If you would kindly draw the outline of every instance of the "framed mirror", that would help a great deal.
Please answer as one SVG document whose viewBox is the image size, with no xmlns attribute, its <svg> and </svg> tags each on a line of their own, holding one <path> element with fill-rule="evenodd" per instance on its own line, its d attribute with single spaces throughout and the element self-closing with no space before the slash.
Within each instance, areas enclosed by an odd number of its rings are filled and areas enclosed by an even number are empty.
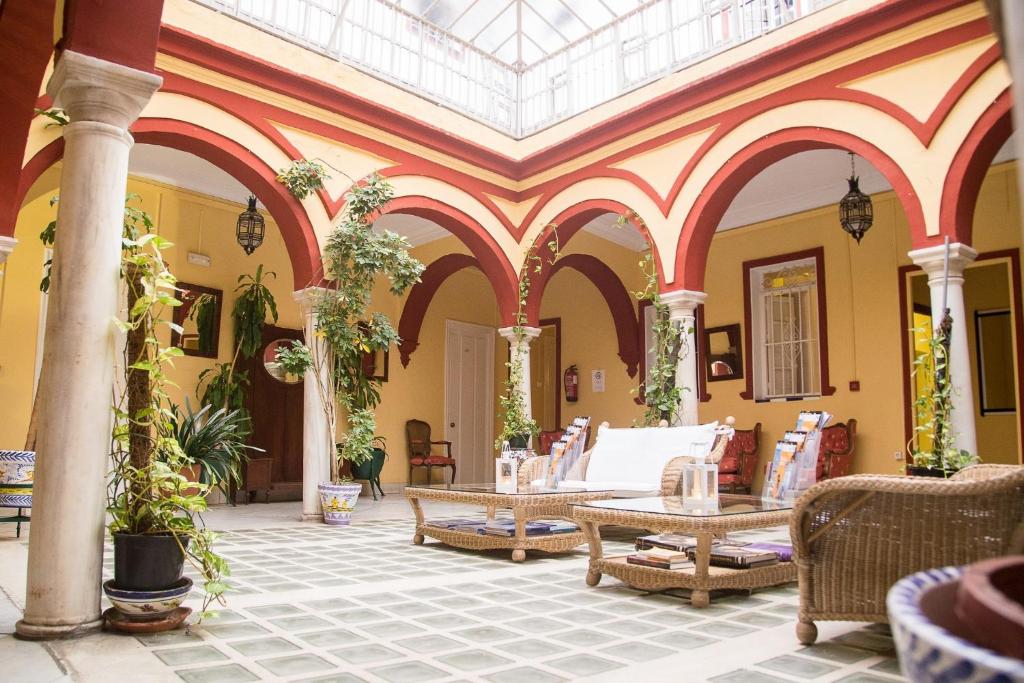
<svg viewBox="0 0 1024 683">
<path fill-rule="evenodd" d="M 742 353 L 740 323 L 730 325 L 706 328 L 704 332 L 704 340 L 706 372 L 706 378 L 708 382 L 739 379 L 743 378 L 744 371 Z"/>
<path fill-rule="evenodd" d="M 183 329 L 181 333 L 172 329 L 171 345 L 182 349 L 185 355 L 212 358 L 218 358 L 219 337 L 223 295 L 221 290 L 183 282 L 179 282 L 178 298 L 183 304 L 174 309 L 172 321 Z"/>
</svg>

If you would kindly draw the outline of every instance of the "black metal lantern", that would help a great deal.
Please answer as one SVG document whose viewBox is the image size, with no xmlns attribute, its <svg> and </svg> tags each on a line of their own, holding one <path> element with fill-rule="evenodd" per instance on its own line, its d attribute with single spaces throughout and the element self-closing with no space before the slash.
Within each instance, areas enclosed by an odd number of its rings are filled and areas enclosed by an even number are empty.
<svg viewBox="0 0 1024 683">
<path fill-rule="evenodd" d="M 841 200 L 839 204 L 839 211 L 841 226 L 847 232 L 859 243 L 873 222 L 873 209 L 870 197 L 859 190 L 859 177 L 855 176 L 854 155 L 851 151 L 851 175 L 848 180 L 849 186 L 849 191 Z"/>
<path fill-rule="evenodd" d="M 265 230 L 265 221 L 263 217 L 256 209 L 256 196 L 249 196 L 247 209 L 239 215 L 236 228 L 236 235 L 238 243 L 243 248 L 247 255 L 251 255 L 263 242 Z"/>
</svg>

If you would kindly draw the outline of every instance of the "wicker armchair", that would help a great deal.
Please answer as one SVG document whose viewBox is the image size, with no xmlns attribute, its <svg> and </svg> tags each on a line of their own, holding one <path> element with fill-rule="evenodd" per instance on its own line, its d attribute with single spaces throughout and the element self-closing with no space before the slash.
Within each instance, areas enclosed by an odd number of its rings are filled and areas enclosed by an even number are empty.
<svg viewBox="0 0 1024 683">
<path fill-rule="evenodd" d="M 964 564 L 1024 550 L 1024 467 L 1005 465 L 977 465 L 966 468 L 948 480 L 919 477 L 855 475 L 817 483 L 799 498 L 793 512 L 790 529 L 799 576 L 800 603 L 797 636 L 803 644 L 812 644 L 817 636 L 816 620 L 887 622 L 886 595 L 892 584 L 906 575 L 930 568 Z"/>
</svg>

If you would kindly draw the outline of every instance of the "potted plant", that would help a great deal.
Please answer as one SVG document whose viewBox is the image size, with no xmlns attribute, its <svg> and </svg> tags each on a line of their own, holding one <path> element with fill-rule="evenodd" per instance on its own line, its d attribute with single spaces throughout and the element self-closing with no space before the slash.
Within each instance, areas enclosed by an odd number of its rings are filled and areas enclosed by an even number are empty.
<svg viewBox="0 0 1024 683">
<path fill-rule="evenodd" d="M 341 480 L 341 464 L 346 460 L 357 468 L 374 457 L 376 421 L 374 411 L 380 400 L 380 380 L 366 373 L 364 357 L 398 342 L 399 337 L 388 317 L 381 312 L 368 314 L 375 282 L 382 276 L 389 280 L 391 293 L 398 296 L 420 279 L 424 266 L 407 252 L 410 246 L 405 238 L 388 231 L 373 231 L 373 219 L 393 196 L 393 189 L 385 179 L 373 174 L 352 186 L 346 197 L 345 210 L 341 220 L 328 237 L 324 246 L 324 276 L 332 285 L 318 290 L 313 303 L 317 352 L 296 343 L 276 358 L 288 372 L 300 376 L 312 370 L 319 390 L 330 442 L 334 444 L 337 427 L 336 402 L 346 413 L 347 432 L 339 439 L 341 446 L 330 464 L 330 481 L 318 485 L 326 523 L 331 523 L 342 504 L 342 485 L 355 486 Z M 345 506 L 354 505 L 353 497 Z"/>
<path fill-rule="evenodd" d="M 386 439 L 382 436 L 375 436 L 371 443 L 371 454 L 370 458 L 359 463 L 351 465 L 351 474 L 354 480 L 367 480 L 374 500 L 378 500 L 377 495 L 379 491 L 381 498 L 385 495 L 381 488 L 380 477 L 384 463 L 387 458 L 386 445 Z"/>
<path fill-rule="evenodd" d="M 529 414 L 525 396 L 522 390 L 524 371 L 522 353 L 514 352 L 506 364 L 508 371 L 503 392 L 499 399 L 503 423 L 502 428 L 495 442 L 495 449 L 500 451 L 506 442 L 514 450 L 526 450 L 529 446 L 530 440 L 539 434 L 539 427 Z M 527 320 L 525 308 L 530 292 L 532 275 L 540 273 L 544 265 L 542 257 L 537 253 L 539 244 L 535 242 L 527 251 L 519 273 L 519 281 L 517 307 L 513 326 L 514 348 L 521 349 L 526 342 L 526 326 Z M 551 225 L 553 237 L 546 245 L 550 255 L 549 266 L 560 256 L 558 241 L 557 226 Z"/>
<path fill-rule="evenodd" d="M 217 535 L 205 529 L 199 516 L 206 508 L 207 484 L 189 482 L 180 470 L 191 463 L 175 437 L 164 368 L 183 353 L 179 348 L 161 346 L 156 329 L 169 324 L 164 313 L 180 303 L 174 298 L 175 279 L 167 269 L 161 253 L 170 244 L 151 232 L 152 222 L 144 212 L 126 214 L 122 273 L 128 289 L 128 320 L 118 322 L 126 337 L 124 365 L 126 377 L 125 389 L 116 402 L 107 511 L 111 518 L 108 528 L 114 540 L 115 577 L 104 584 L 104 590 L 124 619 L 135 620 L 163 619 L 162 628 L 175 628 L 189 612 L 177 608 L 192 587 L 192 580 L 182 577 L 183 562 L 188 559 L 204 579 L 204 613 L 213 601 L 222 602 L 228 565 L 212 548 Z"/>
<path fill-rule="evenodd" d="M 204 406 L 197 412 L 193 411 L 190 403 L 186 401 L 184 413 L 178 406 L 171 406 L 170 427 L 181 450 L 190 465 L 181 471 L 190 470 L 189 480 L 201 482 L 211 489 L 219 489 L 226 499 L 230 499 L 234 490 L 243 483 L 242 468 L 248 460 L 247 451 L 263 452 L 263 450 L 246 444 L 245 440 L 249 434 L 249 420 L 240 410 L 228 410 L 221 408 L 211 413 L 211 405 Z"/>
<path fill-rule="evenodd" d="M 913 463 L 906 466 L 907 474 L 914 476 L 947 477 L 969 465 L 979 462 L 979 457 L 955 446 L 956 436 L 952 420 L 952 397 L 955 390 L 949 381 L 948 370 L 949 338 L 953 321 L 947 312 L 942 322 L 929 338 L 927 348 L 915 358 L 912 376 L 922 373 L 931 378 L 930 388 L 919 395 L 915 403 L 917 422 L 914 428 L 914 437 L 908 445 Z"/>
</svg>

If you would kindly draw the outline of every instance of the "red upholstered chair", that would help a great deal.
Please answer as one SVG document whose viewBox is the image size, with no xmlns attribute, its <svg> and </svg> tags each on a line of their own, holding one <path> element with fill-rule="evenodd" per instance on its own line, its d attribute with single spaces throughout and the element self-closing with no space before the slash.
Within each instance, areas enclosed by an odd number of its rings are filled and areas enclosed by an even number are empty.
<svg viewBox="0 0 1024 683">
<path fill-rule="evenodd" d="M 736 430 L 733 437 L 726 447 L 725 453 L 719 464 L 719 490 L 723 492 L 736 493 L 750 493 L 755 472 L 759 458 L 761 423 L 757 422 L 752 430 Z"/>
<path fill-rule="evenodd" d="M 562 437 L 565 433 L 565 429 L 556 429 L 558 430 L 541 431 L 538 438 L 538 444 L 539 448 L 538 453 L 540 455 L 545 455 L 550 454 L 552 445 Z"/>
<path fill-rule="evenodd" d="M 432 467 L 450 467 L 452 471 L 452 483 L 454 483 L 456 471 L 456 463 L 451 454 L 451 441 L 431 441 L 431 426 L 424 421 L 414 419 L 406 421 L 406 429 L 409 463 L 409 484 L 412 484 L 412 476 L 415 467 L 425 467 L 427 471 L 427 483 L 432 483 Z M 434 454 L 431 449 L 434 444 L 444 446 L 446 455 Z"/>
<path fill-rule="evenodd" d="M 845 423 L 839 423 L 822 429 L 816 472 L 818 481 L 837 478 L 848 475 L 851 469 L 857 423 L 857 419 L 851 419 Z"/>
</svg>

